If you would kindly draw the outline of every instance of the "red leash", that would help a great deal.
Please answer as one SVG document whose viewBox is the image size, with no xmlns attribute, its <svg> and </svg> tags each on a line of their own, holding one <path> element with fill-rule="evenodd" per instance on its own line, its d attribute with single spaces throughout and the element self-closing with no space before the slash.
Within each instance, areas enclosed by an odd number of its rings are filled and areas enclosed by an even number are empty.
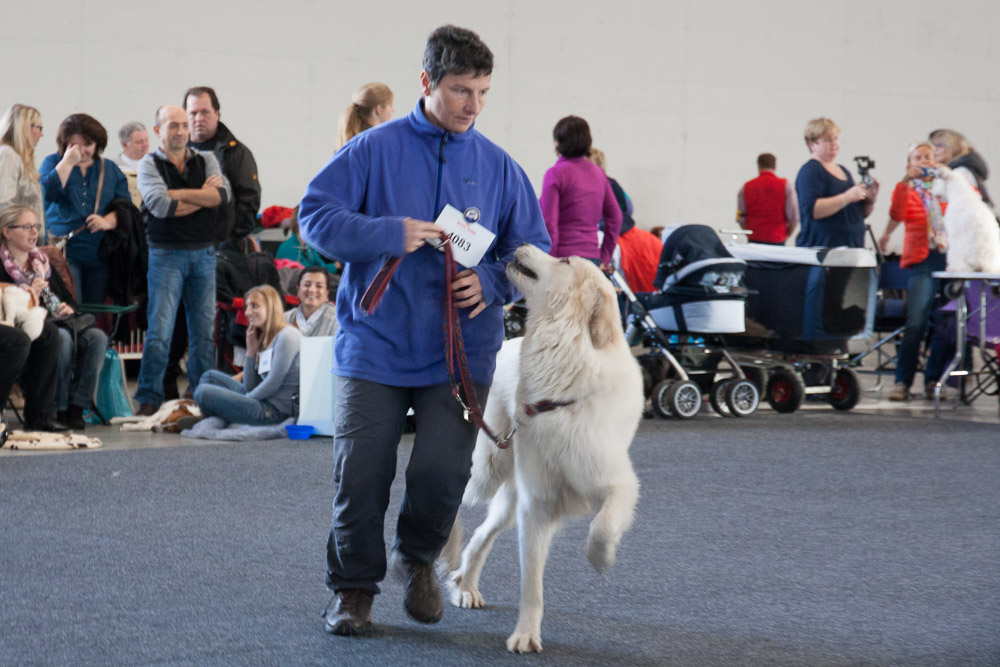
<svg viewBox="0 0 1000 667">
<path fill-rule="evenodd" d="M 452 389 L 452 394 L 463 408 L 465 420 L 474 424 L 479 428 L 502 449 L 509 447 L 514 430 L 503 437 L 497 437 L 485 423 L 468 366 L 460 322 L 452 291 L 457 266 L 454 259 L 450 242 L 446 234 L 441 234 L 445 258 L 445 302 L 444 335 L 445 349 L 449 379 Z M 367 314 L 371 314 L 380 302 L 401 259 L 393 257 L 388 259 L 366 290 L 360 304 Z M 460 378 L 456 382 L 455 371 L 456 359 Z"/>
</svg>

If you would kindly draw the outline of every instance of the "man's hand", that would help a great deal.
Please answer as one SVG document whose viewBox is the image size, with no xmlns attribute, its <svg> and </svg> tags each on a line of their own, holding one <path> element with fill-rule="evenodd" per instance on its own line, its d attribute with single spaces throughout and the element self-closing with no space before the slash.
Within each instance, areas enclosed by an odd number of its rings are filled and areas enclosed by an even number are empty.
<svg viewBox="0 0 1000 667">
<path fill-rule="evenodd" d="M 456 307 L 461 308 L 473 307 L 473 311 L 468 314 L 471 320 L 486 308 L 486 304 L 484 300 L 482 286 L 478 274 L 469 268 L 458 273 L 452 285 L 452 289 Z"/>
<path fill-rule="evenodd" d="M 438 226 L 431 222 L 421 221 L 407 217 L 403 219 L 404 227 L 404 253 L 411 253 L 419 249 L 427 239 L 439 239 L 443 230 Z"/>
<path fill-rule="evenodd" d="M 222 188 L 224 187 L 224 183 L 220 175 L 214 174 L 207 177 L 203 184 L 202 189 L 211 189 Z"/>
</svg>

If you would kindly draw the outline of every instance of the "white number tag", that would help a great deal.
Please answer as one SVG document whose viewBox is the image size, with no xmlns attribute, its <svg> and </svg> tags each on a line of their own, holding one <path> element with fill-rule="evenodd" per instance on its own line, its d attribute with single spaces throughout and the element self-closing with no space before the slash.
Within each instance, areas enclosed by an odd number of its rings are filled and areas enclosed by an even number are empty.
<svg viewBox="0 0 1000 667">
<path fill-rule="evenodd" d="M 259 353 L 258 364 L 258 373 L 262 375 L 269 372 L 271 367 L 273 353 L 273 349 L 268 349 Z"/>
<path fill-rule="evenodd" d="M 495 233 L 476 222 L 471 223 L 467 222 L 463 213 L 450 205 L 446 205 L 436 222 L 446 233 L 451 241 L 453 254 L 457 263 L 467 268 L 478 265 L 496 237 Z M 439 250 L 444 251 L 440 244 L 436 244 Z"/>
</svg>

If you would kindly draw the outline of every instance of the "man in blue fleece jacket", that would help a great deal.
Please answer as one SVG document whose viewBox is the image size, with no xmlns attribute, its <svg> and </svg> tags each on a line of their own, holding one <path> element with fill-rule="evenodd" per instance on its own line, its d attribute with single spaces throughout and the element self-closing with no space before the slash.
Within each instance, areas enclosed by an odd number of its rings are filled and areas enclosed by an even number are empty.
<svg viewBox="0 0 1000 667">
<path fill-rule="evenodd" d="M 427 624 L 439 621 L 444 611 L 432 564 L 449 536 L 470 472 L 476 429 L 451 394 L 444 349 L 445 273 L 443 254 L 424 243 L 438 238 L 442 228 L 433 223 L 448 205 L 496 235 L 479 264 L 461 269 L 451 286 L 460 316 L 470 372 L 481 404 L 485 403 L 503 333 L 502 305 L 516 297 L 504 271 L 517 246 L 529 242 L 547 251 L 550 243 L 533 189 L 523 170 L 505 152 L 474 129 L 474 121 L 483 108 L 490 85 L 493 55 L 474 32 L 446 25 L 432 32 L 426 47 L 420 81 L 423 95 L 410 115 L 366 130 L 343 147 L 311 181 L 301 203 L 299 221 L 302 239 L 327 256 L 346 263 L 336 300 L 340 326 L 334 346 L 338 388 L 334 449 L 336 491 L 331 532 L 327 543 L 327 584 L 335 593 L 336 604 L 327 614 L 326 631 L 339 635 L 362 634 L 371 627 L 371 605 L 387 570 L 383 528 L 403 425 L 409 407 L 415 411 L 416 434 L 406 474 L 406 485 L 393 546 L 407 575 L 404 608 L 413 619 Z M 378 307 L 368 316 L 361 307 L 362 296 L 388 258 L 402 258 Z"/>
</svg>

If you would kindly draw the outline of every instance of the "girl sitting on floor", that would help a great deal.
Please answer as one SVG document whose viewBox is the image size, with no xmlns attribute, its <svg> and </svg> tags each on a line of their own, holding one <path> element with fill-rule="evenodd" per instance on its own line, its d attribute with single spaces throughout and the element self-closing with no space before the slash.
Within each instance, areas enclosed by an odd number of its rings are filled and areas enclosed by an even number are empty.
<svg viewBox="0 0 1000 667">
<path fill-rule="evenodd" d="M 272 286 L 262 285 L 250 289 L 245 296 L 245 311 L 248 322 L 246 338 L 246 357 L 242 384 L 224 373 L 211 369 L 203 375 L 193 397 L 205 417 L 216 416 L 229 423 L 256 425 L 276 424 L 296 415 L 298 410 L 297 395 L 299 388 L 299 358 L 301 334 L 297 328 L 285 324 L 281 297 Z"/>
</svg>

